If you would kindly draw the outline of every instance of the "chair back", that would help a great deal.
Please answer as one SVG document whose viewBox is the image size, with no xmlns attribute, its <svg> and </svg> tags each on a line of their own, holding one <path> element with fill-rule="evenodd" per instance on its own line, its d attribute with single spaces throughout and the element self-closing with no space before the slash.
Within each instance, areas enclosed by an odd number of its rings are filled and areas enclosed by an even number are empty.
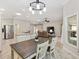
<svg viewBox="0 0 79 59">
<path fill-rule="evenodd" d="M 47 41 L 41 44 L 38 44 L 37 46 L 37 50 L 36 59 L 43 59 L 46 55 L 47 50 L 49 41 Z"/>
<path fill-rule="evenodd" d="M 56 46 L 57 40 L 56 36 L 55 38 L 52 38 L 52 42 L 50 44 L 50 49 L 54 49 Z"/>
</svg>

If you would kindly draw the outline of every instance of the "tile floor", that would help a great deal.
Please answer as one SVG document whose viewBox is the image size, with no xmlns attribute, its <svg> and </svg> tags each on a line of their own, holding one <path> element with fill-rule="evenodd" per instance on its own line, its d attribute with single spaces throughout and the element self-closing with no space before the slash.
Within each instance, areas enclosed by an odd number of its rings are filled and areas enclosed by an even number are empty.
<svg viewBox="0 0 79 59">
<path fill-rule="evenodd" d="M 57 42 L 57 47 L 56 47 L 55 55 L 54 55 L 53 54 L 50 56 L 48 53 L 45 59 L 78 59 L 70 54 L 68 52 L 63 49 L 63 45 L 61 44 L 60 39 L 59 37 Z M 1 53 L 0 53 L 0 59 L 11 59 L 10 46 L 9 45 L 11 42 L 13 42 L 13 41 L 8 41 L 8 42 L 6 42 L 6 43 L 4 42 L 5 43 Z M 4 47 L 7 47 L 7 48 L 4 48 Z M 7 44 L 8 43 L 8 44 Z"/>
<path fill-rule="evenodd" d="M 70 54 L 63 50 L 64 51 L 56 51 L 56 55 L 51 54 L 53 55 L 52 56 L 48 55 L 47 55 L 45 59 L 78 59 L 74 57 Z"/>
</svg>

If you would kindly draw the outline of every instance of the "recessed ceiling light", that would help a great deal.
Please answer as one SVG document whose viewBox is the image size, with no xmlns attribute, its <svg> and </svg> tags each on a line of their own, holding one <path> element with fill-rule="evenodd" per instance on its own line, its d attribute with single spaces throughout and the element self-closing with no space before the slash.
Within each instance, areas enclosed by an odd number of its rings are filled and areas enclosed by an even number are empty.
<svg viewBox="0 0 79 59">
<path fill-rule="evenodd" d="M 21 15 L 21 13 L 16 13 L 16 15 Z"/>
<path fill-rule="evenodd" d="M 0 11 L 5 11 L 5 9 L 3 8 L 1 8 Z"/>
</svg>

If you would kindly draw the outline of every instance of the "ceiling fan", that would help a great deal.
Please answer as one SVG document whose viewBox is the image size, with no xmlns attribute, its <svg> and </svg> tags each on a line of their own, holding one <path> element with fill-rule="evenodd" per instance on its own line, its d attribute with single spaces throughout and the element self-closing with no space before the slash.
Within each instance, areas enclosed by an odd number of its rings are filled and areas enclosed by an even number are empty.
<svg viewBox="0 0 79 59">
<path fill-rule="evenodd" d="M 48 23 L 50 22 L 50 18 L 44 17 L 46 18 L 44 18 L 38 22 L 39 24 Z"/>
<path fill-rule="evenodd" d="M 49 19 L 51 18 L 46 18 L 48 17 L 44 18 L 44 22 L 48 22 L 46 23 L 50 22 Z"/>
</svg>

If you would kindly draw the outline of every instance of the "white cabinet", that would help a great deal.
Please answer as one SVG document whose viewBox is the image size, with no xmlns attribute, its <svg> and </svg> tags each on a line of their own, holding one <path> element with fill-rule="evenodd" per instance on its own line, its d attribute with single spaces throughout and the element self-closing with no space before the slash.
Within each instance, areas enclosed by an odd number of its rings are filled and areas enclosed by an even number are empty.
<svg viewBox="0 0 79 59">
<path fill-rule="evenodd" d="M 37 34 L 29 34 L 27 35 L 20 35 L 16 36 L 17 42 L 26 41 L 27 40 L 34 39 L 36 35 Z"/>
</svg>

